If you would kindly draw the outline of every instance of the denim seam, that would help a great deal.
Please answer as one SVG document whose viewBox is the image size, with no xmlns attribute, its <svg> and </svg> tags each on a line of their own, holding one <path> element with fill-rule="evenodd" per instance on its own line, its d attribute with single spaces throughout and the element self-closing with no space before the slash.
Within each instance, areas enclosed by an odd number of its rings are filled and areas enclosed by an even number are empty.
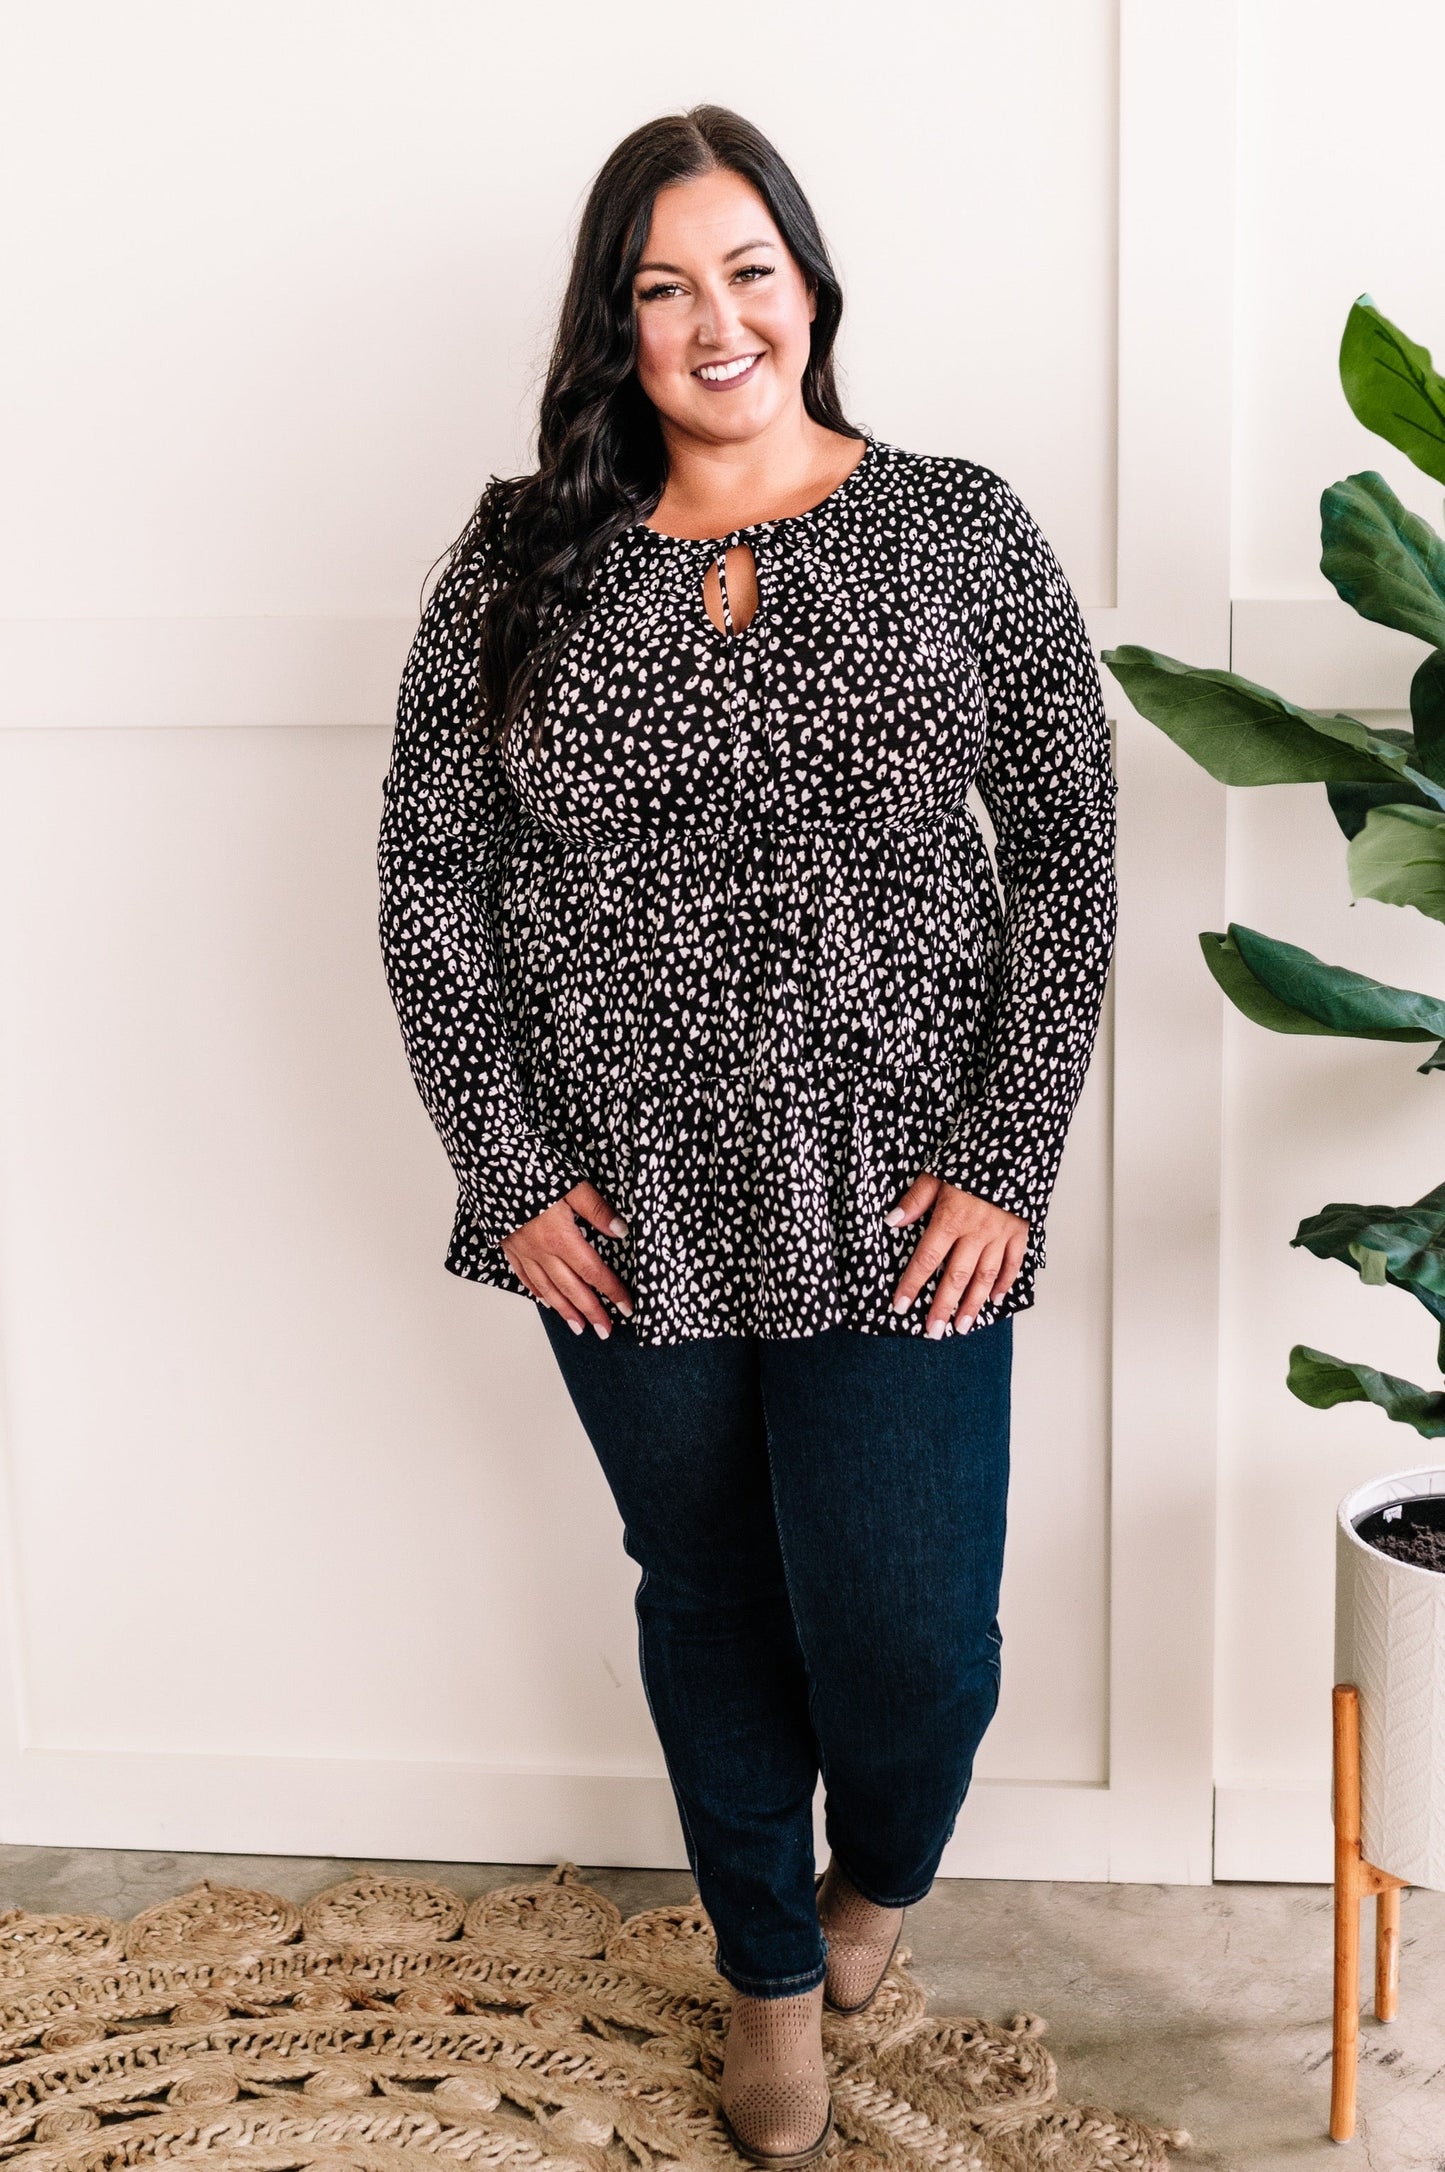
<svg viewBox="0 0 1445 2172">
<path fill-rule="evenodd" d="M 765 1395 L 760 1391 L 759 1400 L 763 1423 L 764 1444 L 779 1556 L 783 1571 L 785 1589 L 806 1685 L 806 1703 L 821 1777 L 826 1791 L 827 1783 L 826 1758 L 816 1714 L 817 1684 L 798 1630 L 793 1581 L 783 1535 L 783 1523 L 780 1515 L 770 1420 Z M 773 1979 L 777 1985 L 792 1985 L 799 1991 L 811 1990 L 826 1977 L 827 1942 L 819 1924 L 819 1941 L 824 1954 L 813 1970 L 793 1978 Z M 748 1981 L 737 1985 L 747 1995 L 768 1995 L 756 1991 Z M 771 1995 L 787 1995 L 782 1990 Z"/>
<path fill-rule="evenodd" d="M 770 1422 L 765 1394 L 760 1394 L 765 1452 L 768 1469 L 770 1498 L 772 1503 L 779 1555 L 783 1570 L 785 1587 L 807 1688 L 807 1709 L 818 1757 L 820 1775 L 826 1791 L 828 1780 L 825 1749 L 817 1722 L 816 1700 L 817 1684 L 797 1627 L 797 1612 L 794 1600 L 794 1585 L 783 1534 L 783 1523 L 780 1515 Z"/>
<path fill-rule="evenodd" d="M 819 1927 L 819 1936 L 825 1955 L 811 1969 L 792 1976 L 773 1978 L 750 1977 L 734 1971 L 725 1960 L 714 1924 L 715 1964 L 718 1973 L 747 1996 L 785 1996 L 814 1989 L 826 1976 L 826 1942 Z M 700 1858 L 682 1794 L 669 1766 L 669 1777 L 694 1881 L 699 1884 Z M 644 1642 L 639 1614 L 638 1656 L 644 1695 L 656 1733 L 657 1720 L 647 1675 Z M 644 1568 L 635 1598 L 641 1598 L 651 1572 Z"/>
<path fill-rule="evenodd" d="M 847 1860 L 839 1856 L 835 1846 L 832 1850 L 835 1863 L 849 1883 L 860 1896 L 875 1906 L 893 1909 L 914 1906 L 927 1897 L 932 1888 L 932 1879 L 917 1892 L 903 1898 L 884 1898 L 869 1890 L 855 1875 Z"/>
<path fill-rule="evenodd" d="M 661 1747 L 661 1738 L 647 1674 L 644 1639 L 640 1612 L 637 1607 L 651 1573 L 644 1567 L 634 1600 L 634 1608 L 638 1622 L 638 1650 L 639 1670 L 645 1698 L 655 1733 Z M 671 1788 L 692 1876 L 697 1884 L 700 1860 L 681 1791 L 673 1777 L 669 1763 L 668 1769 Z M 664 1762 L 668 1764 L 665 1751 Z"/>
<path fill-rule="evenodd" d="M 735 1971 L 719 1946 L 716 1965 L 720 1975 L 745 1995 L 759 1997 L 783 1997 L 811 1991 L 826 1979 L 826 1958 L 813 1969 L 793 1976 L 768 1978 L 754 1977 Z"/>
</svg>

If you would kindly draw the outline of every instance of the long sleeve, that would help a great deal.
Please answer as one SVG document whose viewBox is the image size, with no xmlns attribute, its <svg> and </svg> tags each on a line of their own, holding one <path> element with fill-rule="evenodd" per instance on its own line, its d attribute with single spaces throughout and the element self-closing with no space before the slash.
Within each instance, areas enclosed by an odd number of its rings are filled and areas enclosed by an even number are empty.
<svg viewBox="0 0 1445 2172">
<path fill-rule="evenodd" d="M 1117 796 L 1099 673 L 1079 606 L 1052 549 L 1011 486 L 994 476 L 993 575 L 973 627 L 987 710 L 987 744 L 976 782 L 996 833 L 996 861 L 1004 903 L 1004 956 L 996 1007 L 976 1086 L 939 1157 L 934 1174 L 1041 1226 L 1094 1045 L 1116 930 L 1117 898 L 1114 858 Z"/>
<path fill-rule="evenodd" d="M 378 843 L 379 929 L 385 971 L 412 1076 L 455 1172 L 463 1206 L 491 1245 L 565 1194 L 587 1171 L 568 1159 L 539 1123 L 520 1074 L 502 999 L 494 918 L 496 870 L 521 812 L 496 750 L 463 726 L 477 692 L 469 629 L 452 621 L 467 566 L 449 565 L 424 611 L 401 681 Z"/>
</svg>

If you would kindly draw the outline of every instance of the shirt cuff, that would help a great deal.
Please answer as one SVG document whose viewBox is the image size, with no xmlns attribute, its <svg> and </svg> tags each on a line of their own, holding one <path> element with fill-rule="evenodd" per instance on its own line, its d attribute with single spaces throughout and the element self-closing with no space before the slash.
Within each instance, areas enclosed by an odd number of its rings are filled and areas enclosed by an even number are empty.
<svg viewBox="0 0 1445 2172">
<path fill-rule="evenodd" d="M 1053 1158 L 1041 1154 L 1035 1133 L 1023 1131 L 1017 1123 L 984 1110 L 967 1114 L 935 1155 L 931 1171 L 945 1182 L 1027 1220 L 1034 1231 L 1040 1230 L 1054 1184 Z"/>
<path fill-rule="evenodd" d="M 558 1201 L 588 1174 L 587 1169 L 539 1136 L 519 1140 L 504 1156 L 459 1187 L 463 1206 L 488 1244 L 499 1247 L 502 1239 Z"/>
</svg>

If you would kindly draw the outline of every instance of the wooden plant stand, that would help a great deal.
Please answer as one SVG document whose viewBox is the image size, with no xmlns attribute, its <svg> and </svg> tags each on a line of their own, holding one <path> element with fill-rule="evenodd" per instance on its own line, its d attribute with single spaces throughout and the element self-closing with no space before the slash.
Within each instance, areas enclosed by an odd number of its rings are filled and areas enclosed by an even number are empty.
<svg viewBox="0 0 1445 2172">
<path fill-rule="evenodd" d="M 1330 2137 L 1337 2142 L 1349 2141 L 1355 2132 L 1359 2017 L 1360 1907 L 1366 1896 L 1376 1896 L 1375 2018 L 1390 2021 L 1397 2013 L 1400 1933 L 1400 1895 L 1406 1882 L 1376 1868 L 1362 1857 L 1358 1689 L 1343 1682 L 1333 1689 L 1333 1742 L 1335 1879 L 1333 2032 Z"/>
</svg>

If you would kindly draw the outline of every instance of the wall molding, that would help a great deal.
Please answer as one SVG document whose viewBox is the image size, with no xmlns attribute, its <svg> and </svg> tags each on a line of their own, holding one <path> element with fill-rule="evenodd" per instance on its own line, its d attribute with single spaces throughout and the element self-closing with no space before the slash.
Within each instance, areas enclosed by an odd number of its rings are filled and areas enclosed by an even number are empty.
<svg viewBox="0 0 1445 2172">
<path fill-rule="evenodd" d="M 1352 709 L 1408 710 L 1410 677 L 1430 650 L 1425 642 L 1359 616 L 1338 598 L 1317 599 L 1236 599 L 1231 606 L 1231 669 L 1303 706 Z"/>
<path fill-rule="evenodd" d="M 1329 1785 L 1310 1788 L 1223 1786 L 1216 1788 L 1214 1877 L 1219 1881 L 1331 1884 L 1333 1876 L 1333 1827 Z"/>
<path fill-rule="evenodd" d="M 417 622 L 400 618 L 237 618 L 0 619 L 0 729 L 260 727 L 389 725 L 394 718 L 399 681 Z"/>
<path fill-rule="evenodd" d="M 6 1799 L 0 1838 L 6 1844 L 458 1862 L 594 1861 L 617 1867 L 688 1868 L 670 1786 L 664 1777 L 642 1774 L 506 1768 L 477 1763 L 204 1756 L 31 1750 L 1 1763 Z M 1110 1874 L 1107 1790 L 1097 1787 L 979 1779 L 971 1790 L 939 1872 L 946 1877 L 1107 1879 Z"/>
<path fill-rule="evenodd" d="M 402 669 L 417 625 L 414 618 L 235 618 L 0 619 L 0 730 L 392 727 Z M 1103 606 L 1085 613 L 1096 650 L 1116 639 L 1117 612 Z"/>
<path fill-rule="evenodd" d="M 1109 1788 L 1112 1878 L 1198 1884 L 1212 1878 L 1215 1587 L 1218 1462 L 1219 1221 L 1223 1037 L 1221 1006 L 1205 977 L 1180 973 L 1200 925 L 1219 925 L 1225 863 L 1224 790 L 1178 754 L 1106 678 L 1118 738 L 1120 922 L 1114 969 L 1115 1018 L 1112 1255 Z M 1220 0 L 1183 15 L 1123 0 L 1119 16 L 1118 553 L 1113 643 L 1138 642 L 1209 666 L 1228 664 L 1235 229 L 1236 6 Z"/>
</svg>

